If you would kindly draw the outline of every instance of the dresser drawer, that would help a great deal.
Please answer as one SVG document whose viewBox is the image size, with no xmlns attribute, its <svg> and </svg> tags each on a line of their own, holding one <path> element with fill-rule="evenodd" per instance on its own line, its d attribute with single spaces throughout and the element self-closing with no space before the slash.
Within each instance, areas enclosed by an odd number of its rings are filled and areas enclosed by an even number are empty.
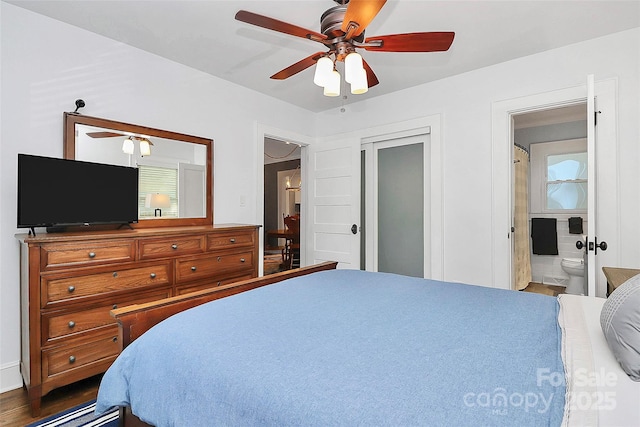
<svg viewBox="0 0 640 427">
<path fill-rule="evenodd" d="M 122 296 L 119 298 L 114 298 L 112 302 L 93 308 L 80 311 L 67 311 L 62 314 L 45 315 L 42 324 L 44 329 L 42 335 L 45 343 L 52 340 L 70 335 L 79 333 L 108 325 L 116 324 L 115 320 L 110 314 L 110 310 L 120 307 L 136 304 L 140 304 L 166 298 L 172 296 L 171 288 L 166 288 L 147 292 L 134 298 L 127 296 Z"/>
<path fill-rule="evenodd" d="M 186 236 L 171 238 L 140 240 L 139 245 L 140 259 L 149 259 L 165 257 L 173 257 L 183 255 L 202 253 L 205 249 L 205 239 L 204 235 L 200 236 Z"/>
<path fill-rule="evenodd" d="M 176 265 L 176 282 L 181 283 L 194 280 L 221 276 L 221 273 L 235 271 L 252 270 L 254 265 L 253 258 L 253 250 L 233 253 L 217 255 L 212 255 L 194 258 L 177 260 Z"/>
<path fill-rule="evenodd" d="M 57 276 L 41 277 L 41 300 L 42 308 L 52 303 L 65 301 L 107 293 L 150 286 L 159 286 L 171 283 L 172 265 L 171 261 L 140 267 L 114 269 L 106 272 L 76 276 L 54 278 Z"/>
<path fill-rule="evenodd" d="M 83 242 L 81 246 L 76 243 L 70 244 L 43 244 L 41 250 L 41 267 L 44 271 L 47 269 L 110 263 L 117 262 L 126 262 L 135 260 L 135 246 L 133 240 L 114 240 L 112 241 L 99 241 Z"/>
<path fill-rule="evenodd" d="M 253 246 L 255 233 L 253 230 L 249 231 L 244 230 L 242 231 L 230 231 L 226 232 L 212 233 L 207 236 L 207 250 L 212 251 L 210 250 L 226 249 L 241 246 Z"/>
<path fill-rule="evenodd" d="M 75 369 L 81 369 L 89 365 L 109 358 L 114 359 L 120 353 L 120 344 L 118 341 L 118 330 L 115 326 L 104 334 L 99 335 L 93 340 L 74 345 L 63 346 L 50 349 L 46 349 L 42 351 L 43 374 L 46 376 L 51 376 Z"/>
<path fill-rule="evenodd" d="M 239 275 L 235 275 L 232 277 L 226 276 L 223 278 L 214 278 L 211 280 L 203 283 L 191 284 L 176 287 L 176 294 L 181 295 L 192 292 L 208 289 L 233 283 L 244 280 L 250 279 L 256 276 L 254 276 L 253 272 L 244 272 Z"/>
</svg>

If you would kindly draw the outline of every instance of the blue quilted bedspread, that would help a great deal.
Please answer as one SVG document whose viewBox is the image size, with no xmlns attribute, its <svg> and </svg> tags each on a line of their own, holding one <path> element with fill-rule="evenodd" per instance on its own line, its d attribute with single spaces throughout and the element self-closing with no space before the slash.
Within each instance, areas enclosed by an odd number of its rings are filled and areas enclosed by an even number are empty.
<svg viewBox="0 0 640 427">
<path fill-rule="evenodd" d="M 116 406 L 129 406 L 142 420 L 157 426 L 269 425 L 276 426 L 336 425 L 519 426 L 560 426 L 565 402 L 564 372 L 560 354 L 561 334 L 557 321 L 558 304 L 555 298 L 534 294 L 352 270 L 335 270 L 297 278 L 205 304 L 172 317 L 157 325 L 125 349 L 103 378 L 98 397 L 98 413 Z"/>
</svg>

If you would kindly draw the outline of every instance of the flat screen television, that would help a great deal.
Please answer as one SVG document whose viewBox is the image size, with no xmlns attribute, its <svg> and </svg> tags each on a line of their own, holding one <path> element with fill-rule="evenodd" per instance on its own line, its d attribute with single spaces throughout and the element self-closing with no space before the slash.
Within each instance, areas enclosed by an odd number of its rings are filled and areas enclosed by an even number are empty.
<svg viewBox="0 0 640 427">
<path fill-rule="evenodd" d="M 136 223 L 138 219 L 138 168 L 22 154 L 18 154 L 18 193 L 17 224 L 18 228 L 31 228 L 35 234 L 34 227 L 49 227 L 48 232 L 66 226 L 119 223 L 124 224 Z"/>
</svg>

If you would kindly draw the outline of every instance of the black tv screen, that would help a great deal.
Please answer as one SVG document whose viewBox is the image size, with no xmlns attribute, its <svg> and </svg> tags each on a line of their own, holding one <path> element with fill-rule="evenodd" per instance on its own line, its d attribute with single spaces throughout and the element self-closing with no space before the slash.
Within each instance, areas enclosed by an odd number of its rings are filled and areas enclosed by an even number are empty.
<svg viewBox="0 0 640 427">
<path fill-rule="evenodd" d="M 116 223 L 126 224 L 138 222 L 138 168 L 21 154 L 18 154 L 18 212 L 17 224 L 19 228 L 48 227 L 75 225 L 86 225 Z"/>
</svg>

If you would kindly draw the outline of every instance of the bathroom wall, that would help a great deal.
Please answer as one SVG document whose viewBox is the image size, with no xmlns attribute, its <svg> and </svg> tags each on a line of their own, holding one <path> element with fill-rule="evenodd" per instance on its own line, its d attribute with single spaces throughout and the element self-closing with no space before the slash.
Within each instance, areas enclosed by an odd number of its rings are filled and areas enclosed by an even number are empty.
<svg viewBox="0 0 640 427">
<path fill-rule="evenodd" d="M 534 282 L 555 285 L 566 285 L 569 276 L 562 270 L 561 265 L 562 258 L 583 258 L 584 253 L 584 249 L 580 250 L 576 249 L 576 242 L 583 239 L 582 235 L 574 234 L 569 234 L 568 218 L 572 216 L 582 216 L 583 220 L 583 229 L 586 235 L 587 225 L 587 218 L 586 214 L 582 215 L 570 214 L 538 214 L 532 213 L 529 217 L 550 218 L 557 218 L 558 251 L 558 255 L 539 255 L 531 253 L 531 261 L 532 281 Z"/>
<path fill-rule="evenodd" d="M 588 219 L 586 214 L 544 214 L 530 211 L 529 218 L 529 229 L 531 229 L 531 218 L 557 218 L 558 255 L 539 255 L 531 253 L 531 261 L 532 281 L 540 283 L 566 285 L 569 276 L 561 269 L 561 258 L 583 258 L 584 250 L 576 249 L 576 242 L 583 239 L 582 235 L 569 233 L 568 218 L 574 216 L 581 216 L 583 220 L 583 230 L 586 235 Z M 572 121 L 572 122 L 516 129 L 514 133 L 514 140 L 517 144 L 529 148 L 531 144 L 572 139 L 585 138 L 587 128 L 586 121 Z M 529 172 L 533 169 L 534 165 L 530 165 Z"/>
</svg>

